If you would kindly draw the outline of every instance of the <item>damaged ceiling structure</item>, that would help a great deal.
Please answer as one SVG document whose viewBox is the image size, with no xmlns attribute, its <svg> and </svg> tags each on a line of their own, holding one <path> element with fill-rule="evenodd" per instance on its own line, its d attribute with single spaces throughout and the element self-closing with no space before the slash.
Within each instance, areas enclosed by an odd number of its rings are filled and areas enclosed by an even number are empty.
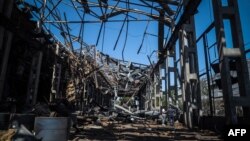
<svg viewBox="0 0 250 141">
<path fill-rule="evenodd" d="M 184 126 L 189 129 L 199 128 L 213 130 L 211 125 L 219 124 L 222 126 L 228 124 L 249 124 L 250 90 L 248 63 L 245 55 L 250 51 L 245 51 L 238 5 L 237 0 L 228 0 L 228 6 L 223 6 L 221 0 L 210 0 L 213 8 L 214 20 L 197 39 L 196 34 L 195 16 L 202 0 L 139 0 L 135 1 L 127 0 L 0 0 L 0 128 L 0 141 L 10 139 L 7 135 L 11 134 L 13 139 L 22 138 L 18 135 L 25 134 L 25 137 L 34 140 L 48 140 L 53 139 L 68 140 L 71 135 L 73 139 L 77 134 L 70 134 L 69 127 L 69 118 L 77 132 L 82 125 L 82 133 L 86 134 L 93 123 L 100 125 L 106 130 L 111 128 L 115 132 L 121 128 L 127 128 L 134 132 L 134 127 L 127 127 L 127 125 L 119 125 L 120 120 L 124 123 L 133 122 L 139 128 L 140 122 L 148 124 L 149 128 L 143 128 L 141 132 L 156 134 L 150 131 L 155 129 L 160 135 L 160 139 L 169 139 L 167 131 L 160 129 L 158 125 L 151 124 L 154 120 L 164 122 L 163 117 L 174 109 L 174 120 L 179 122 L 171 124 L 170 117 L 167 122 L 171 126 L 175 125 L 181 131 Z M 144 54 L 146 64 L 127 59 L 126 52 L 140 54 L 145 46 L 148 35 L 156 40 L 156 45 L 151 46 L 150 53 Z M 131 45 L 128 41 L 132 23 L 146 23 L 138 45 Z M 234 48 L 228 48 L 225 41 L 224 20 L 230 20 L 233 42 Z M 222 102 L 223 117 L 219 117 L 215 107 Z M 204 56 L 198 54 L 198 45 L 199 41 L 203 41 Z M 205 72 L 200 75 L 199 60 L 205 61 Z M 53 136 L 49 130 L 53 127 L 59 130 L 64 132 Z M 107 32 L 117 22 L 117 34 Z M 211 44 L 207 39 L 212 30 L 215 42 Z M 216 61 L 211 62 L 211 47 L 214 51 Z M 119 52 L 118 58 L 114 57 L 111 50 Z M 113 46 L 105 46 L 105 42 L 112 42 Z M 216 97 L 215 90 L 219 89 L 221 94 Z M 121 139 L 113 133 L 114 137 L 105 139 Z M 155 34 L 150 32 L 152 28 L 157 29 Z M 93 25 L 97 27 L 88 29 L 88 25 Z M 201 115 L 207 109 L 207 115 Z M 134 28 L 142 29 L 141 25 Z M 30 131 L 38 133 L 35 136 Z M 122 138 L 130 140 L 129 136 Z M 238 91 L 233 91 L 236 86 Z M 204 108 L 206 101 L 208 106 Z M 141 139 L 138 135 L 135 139 Z M 104 53 L 105 47 L 108 51 Z"/>
<path fill-rule="evenodd" d="M 118 36 L 115 42 L 114 51 L 118 43 L 125 24 L 127 24 L 126 33 L 128 35 L 128 26 L 129 22 L 150 21 L 160 21 L 161 30 L 164 29 L 164 25 L 170 29 L 174 25 L 174 21 L 177 17 L 178 13 L 182 6 L 180 1 L 155 2 L 149 1 L 140 1 L 140 4 L 127 1 L 114 1 L 110 2 L 104 1 L 93 2 L 89 1 L 62 1 L 60 0 L 56 2 L 51 0 L 45 1 L 40 0 L 36 1 L 16 1 L 14 8 L 18 10 L 24 15 L 25 20 L 24 28 L 20 29 L 21 34 L 27 30 L 33 40 L 46 46 L 51 51 L 47 51 L 48 54 L 52 53 L 56 57 L 52 57 L 50 66 L 51 80 L 51 91 L 47 90 L 47 95 L 44 95 L 45 99 L 50 102 L 60 97 L 65 97 L 71 101 L 81 101 L 81 105 L 83 98 L 87 92 L 87 87 L 93 91 L 97 91 L 102 95 L 108 95 L 112 97 L 133 97 L 143 92 L 144 101 L 150 101 L 149 93 L 153 88 L 149 86 L 154 83 L 158 85 L 159 76 L 153 74 L 154 68 L 154 64 L 148 65 L 127 61 L 124 60 L 124 49 L 126 46 L 126 40 L 124 44 L 122 54 L 122 60 L 116 59 L 97 50 L 96 46 L 98 45 L 99 40 L 101 33 L 104 29 L 106 24 L 110 22 L 121 22 L 123 23 Z M 96 45 L 89 45 L 84 42 L 83 33 L 84 35 L 84 27 L 86 23 L 101 23 Z M 39 78 L 35 79 L 27 78 L 29 85 L 26 96 L 32 99 L 31 105 L 36 103 L 40 87 Z M 30 69 L 37 69 L 42 67 L 44 59 L 47 55 L 43 53 L 44 47 L 31 63 Z M 16 17 L 16 19 L 10 20 L 2 14 L 4 20 L 2 24 L 10 28 L 22 26 L 17 23 L 13 23 L 13 21 L 20 21 L 20 17 Z M 76 14 L 78 20 L 67 20 L 69 9 Z M 70 24 L 79 24 L 79 33 L 73 33 Z M 161 49 L 163 49 L 163 38 L 159 38 Z M 37 76 L 40 72 L 35 72 L 28 77 Z M 145 37 L 143 37 L 141 45 L 137 52 L 140 52 Z M 117 20 L 111 18 L 119 16 L 124 20 Z M 136 18 L 137 15 L 143 15 L 143 19 Z M 62 7 L 67 7 L 68 11 L 63 11 Z M 142 8 L 142 10 L 133 8 L 134 6 Z M 34 28 L 30 28 L 27 23 L 28 23 Z M 144 34 L 145 35 L 148 27 L 146 27 Z M 162 16 L 155 14 L 160 12 Z M 87 18 L 92 20 L 84 20 Z"/>
</svg>

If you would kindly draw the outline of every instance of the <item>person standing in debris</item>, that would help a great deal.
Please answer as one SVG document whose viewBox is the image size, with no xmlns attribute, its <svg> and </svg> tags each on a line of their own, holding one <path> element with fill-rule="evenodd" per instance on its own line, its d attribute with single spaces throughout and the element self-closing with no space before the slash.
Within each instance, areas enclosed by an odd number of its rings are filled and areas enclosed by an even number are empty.
<svg viewBox="0 0 250 141">
<path fill-rule="evenodd" d="M 174 126 L 174 119 L 175 113 L 175 109 L 171 108 L 170 106 L 167 111 L 168 119 L 168 120 L 170 124 L 170 126 Z"/>
<path fill-rule="evenodd" d="M 162 125 L 165 126 L 166 118 L 166 112 L 164 108 L 162 108 L 162 115 L 161 113 L 162 119 Z"/>
</svg>

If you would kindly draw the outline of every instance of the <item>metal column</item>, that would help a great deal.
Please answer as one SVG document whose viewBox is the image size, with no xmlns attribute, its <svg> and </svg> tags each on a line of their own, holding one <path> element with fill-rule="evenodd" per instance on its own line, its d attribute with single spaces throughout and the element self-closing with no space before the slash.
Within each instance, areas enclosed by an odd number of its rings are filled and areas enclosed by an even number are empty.
<svg viewBox="0 0 250 141">
<path fill-rule="evenodd" d="M 161 10 L 159 13 L 158 30 L 158 58 L 162 58 L 162 55 L 164 54 L 161 54 L 163 49 L 164 41 L 164 22 L 165 14 L 164 10 Z M 161 69 L 165 69 L 166 71 L 167 66 L 165 65 L 167 63 L 163 64 L 160 64 L 158 69 L 159 75 L 159 79 L 160 77 L 158 85 L 160 87 L 156 87 L 159 89 L 159 93 L 156 93 L 156 95 L 161 93 L 162 91 L 163 93 L 162 88 L 162 79 L 164 79 L 163 77 L 165 77 L 165 82 L 166 84 L 166 73 L 162 74 Z M 159 96 L 160 95 L 156 96 L 156 107 L 158 102 L 160 107 L 162 106 L 161 95 Z M 166 94 L 166 103 L 168 103 L 167 92 Z M 158 96 L 158 101 L 157 99 Z"/>
<path fill-rule="evenodd" d="M 209 72 L 209 65 L 210 65 L 208 61 L 208 46 L 207 35 L 205 34 L 204 33 L 203 38 L 204 53 L 205 59 L 205 65 L 206 71 L 207 83 L 208 89 L 209 103 L 210 111 L 210 115 L 213 116 L 213 106 L 212 99 L 211 88 L 210 86 L 211 84 Z"/>
<path fill-rule="evenodd" d="M 183 96 L 184 116 L 184 121 L 187 126 L 187 127 L 192 128 L 197 125 L 198 125 L 200 115 L 201 105 L 200 87 L 199 80 L 198 76 L 199 76 L 198 59 L 197 55 L 196 40 L 195 31 L 194 18 L 192 15 L 186 23 L 182 25 L 182 30 L 180 31 L 179 38 L 180 51 L 181 67 L 181 72 L 182 80 L 183 80 L 181 84 Z"/>
<path fill-rule="evenodd" d="M 184 36 L 182 36 L 183 32 L 182 34 L 182 30 L 179 34 L 179 48 L 180 64 L 180 83 L 182 95 L 183 108 L 183 112 L 184 122 L 187 126 L 187 116 L 186 101 L 185 83 L 184 74 L 184 66 L 185 68 L 184 62 L 185 64 L 184 55 Z"/>
<path fill-rule="evenodd" d="M 13 35 L 10 31 L 4 29 L 4 27 L 0 26 L 0 61 L 1 61 L 0 64 L 0 101 L 1 101 L 4 89 L 5 80 L 7 68 L 9 57 Z M 7 17 L 7 18 L 11 18 L 11 16 L 13 5 L 13 0 L 0 0 L 0 12 L 4 14 L 3 15 Z"/>
<path fill-rule="evenodd" d="M 43 54 L 40 50 L 33 58 L 31 67 L 30 71 L 29 82 L 28 81 L 27 96 L 26 103 L 29 105 L 35 105 L 37 100 L 37 95 L 39 83 L 40 73 L 42 61 L 42 58 Z"/>
<path fill-rule="evenodd" d="M 226 120 L 227 124 L 237 124 L 238 122 L 236 111 L 236 106 L 242 106 L 243 110 L 244 116 L 249 118 L 249 105 L 250 107 L 249 99 L 250 91 L 249 75 L 247 67 L 246 58 L 244 50 L 244 46 L 242 30 L 241 26 L 239 13 L 237 0 L 228 0 L 228 6 L 222 6 L 222 0 L 212 0 L 214 13 L 215 25 L 218 53 L 219 51 L 220 68 L 222 87 L 224 101 L 225 109 Z M 233 94 L 231 78 L 230 71 L 230 67 L 229 63 L 233 60 L 236 64 L 238 83 L 239 85 L 240 97 L 234 97 Z M 233 48 L 227 48 L 225 34 L 225 30 L 223 20 L 229 20 L 231 25 Z"/>
</svg>

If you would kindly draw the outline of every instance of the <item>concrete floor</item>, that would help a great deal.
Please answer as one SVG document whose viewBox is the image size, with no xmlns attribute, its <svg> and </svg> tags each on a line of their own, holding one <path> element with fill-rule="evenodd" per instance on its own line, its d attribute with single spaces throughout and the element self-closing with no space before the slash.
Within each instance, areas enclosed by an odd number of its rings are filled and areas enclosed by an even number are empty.
<svg viewBox="0 0 250 141">
<path fill-rule="evenodd" d="M 213 132 L 209 131 L 193 131 L 189 130 L 183 126 L 179 123 L 175 123 L 175 124 L 174 128 L 169 126 L 164 126 L 157 124 L 153 122 L 147 121 L 148 122 L 134 123 L 127 123 L 127 124 L 115 122 L 103 122 L 102 121 L 100 125 L 92 124 L 84 125 L 80 127 L 81 131 L 77 133 L 74 133 L 74 131 L 71 131 L 69 141 L 77 141 L 100 140 L 133 140 L 140 141 L 169 140 L 181 140 L 185 141 L 190 140 L 198 140 L 211 141 L 222 140 L 220 137 Z"/>
</svg>

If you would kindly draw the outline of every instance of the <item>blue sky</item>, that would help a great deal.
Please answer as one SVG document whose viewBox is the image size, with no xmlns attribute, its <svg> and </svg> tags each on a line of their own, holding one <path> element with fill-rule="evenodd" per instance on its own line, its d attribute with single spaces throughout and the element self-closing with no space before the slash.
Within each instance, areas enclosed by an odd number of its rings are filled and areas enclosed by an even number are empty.
<svg viewBox="0 0 250 141">
<path fill-rule="evenodd" d="M 155 50 L 157 50 L 158 46 L 157 37 L 146 35 L 143 44 L 142 48 L 139 54 L 136 53 L 141 44 L 145 28 L 147 24 L 149 24 L 147 32 L 153 34 L 157 35 L 158 31 L 158 23 L 155 21 L 148 22 L 129 22 L 128 29 L 128 36 L 126 45 L 124 53 L 124 59 L 130 61 L 145 64 L 150 64 L 146 56 L 149 55 Z M 105 25 L 105 35 L 103 39 L 103 29 L 98 44 L 97 49 L 115 58 L 122 59 L 122 49 L 124 44 L 126 32 L 126 23 L 116 48 L 116 50 L 113 50 L 117 38 L 123 22 L 106 22 Z M 198 9 L 198 13 L 195 15 L 196 33 L 197 38 L 210 24 L 213 20 L 213 16 L 211 0 L 202 0 L 202 1 Z M 241 20 L 244 37 L 244 43 L 246 43 L 246 49 L 250 49 L 250 23 L 249 10 L 250 4 L 248 0 L 238 0 L 239 4 Z M 84 24 L 84 36 L 83 38 L 86 43 L 90 45 L 94 45 L 97 43 L 97 39 L 101 23 L 89 24 Z M 65 12 L 68 20 L 73 21 L 79 20 L 77 14 L 71 6 L 65 6 L 71 3 L 67 0 L 63 0 L 63 3 L 58 6 L 61 12 L 61 16 Z M 197 44 L 199 59 L 199 67 L 201 71 L 205 68 L 204 63 L 204 54 L 202 41 Z M 80 24 L 69 24 L 71 30 L 71 34 L 78 35 L 80 28 Z M 50 24 L 46 24 L 49 29 L 63 42 L 63 38 L 60 38 L 60 31 L 56 29 Z M 213 44 L 215 41 L 215 35 L 214 30 L 208 35 L 209 45 Z M 226 37 L 228 46 L 232 46 L 230 35 L 228 28 L 228 24 L 226 24 Z M 210 49 L 211 57 L 211 61 L 215 60 L 218 56 L 216 53 L 217 49 Z M 150 19 L 147 17 L 142 15 L 134 14 L 129 14 L 139 19 Z M 126 14 L 112 18 L 111 20 L 123 20 Z M 86 15 L 84 20 L 98 20 L 92 16 Z M 154 53 L 151 59 L 155 61 L 157 60 L 157 55 L 158 54 Z M 95 8 L 95 12 L 99 13 L 101 12 L 99 8 Z M 165 36 L 166 38 L 168 29 L 169 28 L 165 27 Z M 140 8 L 140 9 L 145 10 L 150 14 L 150 9 L 146 9 Z M 138 7 L 131 5 L 131 9 L 132 8 L 138 9 Z M 49 7 L 52 7 L 51 3 L 46 5 Z M 79 45 L 75 44 L 75 48 L 79 48 Z M 81 15 L 84 12 L 79 11 Z M 48 19 L 52 19 L 50 15 Z M 248 54 L 248 58 L 250 58 L 250 54 Z M 137 0 L 132 2 L 139 2 Z M 126 5 L 119 5 L 124 7 Z"/>
<path fill-rule="evenodd" d="M 195 16 L 196 26 L 196 36 L 199 37 L 204 30 L 210 25 L 214 18 L 213 16 L 213 12 L 211 0 L 203 0 L 198 8 L 199 14 L 198 12 Z M 244 43 L 246 44 L 245 49 L 250 49 L 250 44 L 248 44 L 250 41 L 250 15 L 249 17 L 250 9 L 249 11 L 250 4 L 248 0 L 238 0 L 240 14 L 242 29 L 243 33 Z M 203 45 L 202 40 L 197 44 L 198 51 L 199 63 L 199 68 L 201 72 L 204 71 L 205 67 Z M 232 41 L 229 23 L 230 22 L 226 21 L 224 27 L 225 25 L 225 33 L 227 45 L 228 47 L 232 47 Z M 215 41 L 215 30 L 213 29 L 208 35 L 208 44 L 211 45 L 216 42 Z M 216 60 L 218 57 L 217 49 L 216 48 L 212 48 L 208 51 L 210 51 L 211 59 L 212 62 Z M 226 5 L 226 0 L 223 0 L 223 5 Z M 247 58 L 250 58 L 250 54 L 247 54 Z"/>
<path fill-rule="evenodd" d="M 158 31 L 158 22 L 154 21 L 147 22 L 146 20 L 141 22 L 129 22 L 128 27 L 128 36 L 124 53 L 124 60 L 145 64 L 149 64 L 147 57 L 147 55 L 150 55 L 153 51 L 157 49 L 158 47 L 157 37 L 152 36 L 150 35 L 146 35 L 144 40 L 143 45 L 139 54 L 137 52 L 142 42 L 144 32 L 147 24 L 149 24 L 148 27 L 147 32 L 152 34 L 157 35 Z M 119 32 L 122 26 L 122 22 L 105 22 L 105 35 L 103 39 L 103 29 L 97 46 L 98 50 L 115 58 L 122 59 L 122 51 L 125 40 L 126 30 L 126 23 L 122 32 L 115 50 L 113 50 L 115 44 L 118 37 Z M 87 44 L 91 45 L 95 45 L 97 43 L 97 39 L 101 24 L 101 23 L 94 23 L 89 24 L 89 23 L 84 24 L 84 40 Z M 57 8 L 61 10 L 61 16 L 65 12 L 67 16 L 67 20 L 74 21 L 80 20 L 79 19 L 76 12 L 74 12 L 74 9 L 66 5 L 70 2 L 64 1 L 64 4 L 60 4 Z M 78 35 L 80 28 L 80 24 L 70 24 L 71 34 Z M 63 43 L 63 39 L 60 36 L 60 31 L 56 29 L 50 24 L 46 24 L 55 35 L 60 37 L 59 38 Z M 150 19 L 146 16 L 145 16 L 132 13 L 130 15 L 140 20 Z M 111 20 L 124 20 L 125 14 L 115 17 L 109 19 Z M 146 10 L 146 12 L 150 13 L 150 8 L 139 8 L 135 6 L 130 5 L 130 8 L 138 9 L 142 10 Z M 93 17 L 86 14 L 85 20 L 89 21 L 93 21 L 99 20 Z M 156 62 L 157 57 L 156 53 L 150 58 Z M 93 8 L 96 13 L 100 14 L 101 12 L 99 8 Z M 79 45 L 76 45 L 75 48 L 79 48 Z M 125 7 L 124 5 L 118 5 L 121 7 Z M 49 4 L 48 5 L 49 7 L 53 7 Z M 108 1 L 111 2 L 113 1 Z M 159 13 L 154 13 L 157 14 Z"/>
<path fill-rule="evenodd" d="M 126 60 L 132 61 L 145 64 L 149 64 L 147 57 L 150 53 L 158 48 L 157 38 L 153 36 L 146 35 L 140 54 L 137 54 L 137 51 L 142 41 L 143 34 L 146 26 L 148 22 L 129 22 L 129 32 L 126 46 L 124 54 Z M 122 50 L 125 38 L 125 29 L 126 25 L 125 24 L 124 29 L 117 46 L 115 51 L 113 48 L 118 35 L 118 33 L 123 23 L 106 23 L 106 27 L 103 52 L 108 54 L 116 58 L 122 59 Z M 212 7 L 211 0 L 202 0 L 202 1 L 198 9 L 199 12 L 195 15 L 196 33 L 196 38 L 210 25 L 213 20 L 213 11 Z M 239 0 L 239 4 L 241 20 L 245 44 L 250 42 L 250 18 L 248 13 L 250 13 L 248 9 L 250 5 L 249 1 L 245 0 Z M 97 34 L 99 31 L 100 24 L 87 24 L 85 28 L 87 29 L 85 33 L 85 41 L 89 44 L 96 44 Z M 197 44 L 198 49 L 200 70 L 203 70 L 205 68 L 204 63 L 204 54 L 203 50 L 202 43 Z M 158 26 L 156 21 L 151 21 L 148 28 L 147 32 L 157 35 L 158 30 Z M 208 35 L 209 45 L 213 44 L 215 41 L 215 33 L 213 29 Z M 226 31 L 226 37 L 228 46 L 232 46 L 230 37 L 230 33 L 228 29 L 228 24 L 225 25 Z M 210 49 L 211 57 L 211 61 L 215 60 L 218 56 L 216 53 L 217 49 Z M 102 51 L 102 34 L 97 48 Z M 168 28 L 165 28 L 165 38 L 167 33 Z M 148 19 L 144 15 L 139 18 Z M 155 61 L 157 57 L 155 53 L 153 56 L 154 58 Z M 250 44 L 248 44 L 245 49 L 250 48 Z M 116 19 L 122 19 L 125 17 L 119 17 Z"/>
</svg>

